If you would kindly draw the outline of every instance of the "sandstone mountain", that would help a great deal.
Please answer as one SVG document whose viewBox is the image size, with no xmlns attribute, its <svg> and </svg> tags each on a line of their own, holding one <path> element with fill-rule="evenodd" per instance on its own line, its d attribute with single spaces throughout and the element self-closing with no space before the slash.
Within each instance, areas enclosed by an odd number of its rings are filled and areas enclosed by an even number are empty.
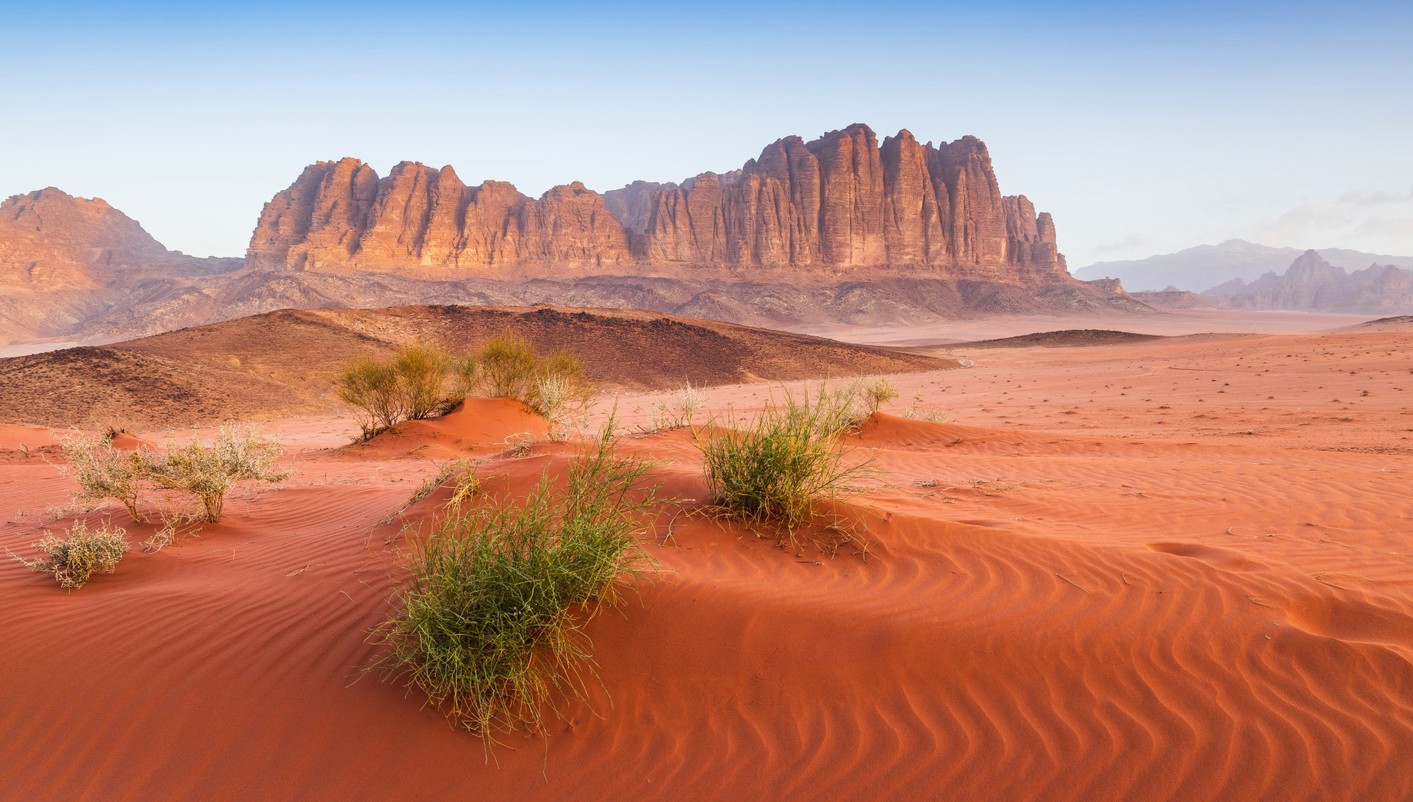
<svg viewBox="0 0 1413 802">
<path fill-rule="evenodd" d="M 1317 251 L 1308 250 L 1296 259 L 1283 274 L 1267 273 L 1250 283 L 1236 279 L 1204 292 L 1203 297 L 1228 306 L 1255 309 L 1277 309 L 1382 314 L 1413 313 L 1413 271 L 1390 265 L 1375 265 L 1350 273 L 1326 261 Z"/>
<path fill-rule="evenodd" d="M 0 343 L 15 339 L 72 336 L 76 328 L 139 303 L 160 303 L 184 283 L 240 267 L 239 260 L 198 259 L 165 249 L 133 220 L 100 199 L 76 198 L 52 187 L 11 197 L 0 203 Z"/>
<path fill-rule="evenodd" d="M 0 208 L 0 345 L 49 341 L 105 342 L 287 308 L 376 307 L 404 304 L 526 305 L 544 303 L 633 309 L 775 327 L 841 322 L 858 325 L 905 323 L 997 313 L 1151 311 L 1114 285 L 1074 281 L 1057 249 L 1054 222 L 1023 196 L 1001 196 L 985 145 L 971 136 L 941 146 L 918 142 L 907 130 L 880 142 L 867 126 L 855 125 L 808 142 L 796 136 L 777 140 L 737 171 L 701 174 L 678 183 L 637 182 L 602 195 L 574 182 L 531 199 L 503 181 L 466 185 L 453 170 L 403 162 L 384 178 L 354 158 L 314 164 L 264 206 L 245 259 L 198 259 L 165 249 L 132 220 L 100 200 L 77 199 L 52 188 L 9 199 Z"/>
<path fill-rule="evenodd" d="M 794 135 L 774 142 L 740 169 L 723 174 L 704 173 L 677 184 L 636 183 L 601 195 L 577 183 L 556 187 L 534 200 L 506 183 L 491 181 L 468 187 L 453 170 L 403 161 L 385 178 L 357 159 L 316 163 L 265 206 L 246 256 L 251 267 L 280 271 L 444 271 L 463 276 L 541 275 L 556 278 L 601 274 L 679 277 L 826 278 L 910 275 L 1029 284 L 1066 281 L 1065 263 L 1057 251 L 1054 222 L 1023 196 L 1001 196 L 985 144 L 971 136 L 944 145 L 921 144 L 906 130 L 879 143 L 872 129 L 859 123 L 807 143 Z"/>
<path fill-rule="evenodd" d="M 1100 262 L 1077 269 L 1074 274 L 1077 278 L 1089 280 L 1106 277 L 1119 278 L 1131 292 L 1160 291 L 1169 286 L 1196 292 L 1203 292 L 1235 279 L 1250 282 L 1269 272 L 1281 273 L 1302 252 L 1296 248 L 1268 246 L 1232 238 L 1217 245 L 1200 245 L 1174 253 L 1158 255 L 1136 260 Z M 1338 248 L 1322 248 L 1317 252 L 1332 265 L 1353 269 L 1373 263 L 1398 265 L 1413 270 L 1413 257 L 1373 254 Z"/>
</svg>

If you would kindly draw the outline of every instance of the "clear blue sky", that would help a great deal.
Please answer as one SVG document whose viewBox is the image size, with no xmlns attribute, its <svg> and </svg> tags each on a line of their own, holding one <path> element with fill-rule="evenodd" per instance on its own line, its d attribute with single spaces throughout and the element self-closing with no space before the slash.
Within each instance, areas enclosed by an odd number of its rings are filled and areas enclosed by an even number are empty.
<svg viewBox="0 0 1413 802">
<path fill-rule="evenodd" d="M 861 120 L 885 135 L 906 127 L 923 140 L 949 140 L 971 133 L 988 142 L 1005 193 L 1022 193 L 1053 214 L 1072 269 L 1096 260 L 1136 257 L 1233 237 L 1299 247 L 1335 246 L 1413 254 L 1413 3 L 1204 2 L 1153 6 L 1130 2 L 807 3 L 720 2 L 675 8 L 663 3 L 300 3 L 110 3 L 0 0 L 0 48 L 9 67 L 0 89 L 0 197 L 52 185 L 77 195 L 102 197 L 138 220 L 167 246 L 200 255 L 241 255 L 263 203 L 312 161 L 354 155 L 384 173 L 401 159 L 453 165 L 466 182 L 503 178 L 532 196 L 573 179 L 603 191 L 636 179 L 677 180 L 702 171 L 732 169 L 784 134 L 812 136 Z"/>
</svg>

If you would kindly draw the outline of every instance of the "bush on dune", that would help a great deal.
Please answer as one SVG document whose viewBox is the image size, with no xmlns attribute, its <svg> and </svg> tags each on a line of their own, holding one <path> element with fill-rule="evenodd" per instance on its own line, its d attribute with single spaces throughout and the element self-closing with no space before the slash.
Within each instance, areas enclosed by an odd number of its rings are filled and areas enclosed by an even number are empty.
<svg viewBox="0 0 1413 802">
<path fill-rule="evenodd" d="M 411 583 L 394 598 L 395 614 L 375 635 L 390 651 L 380 663 L 388 673 L 421 690 L 456 723 L 482 735 L 489 747 L 496 731 L 522 726 L 543 734 L 546 702 L 556 693 L 582 699 L 594 668 L 584 627 L 601 609 L 618 604 L 623 579 L 645 572 L 650 562 L 637 540 L 640 514 L 655 504 L 652 491 L 641 487 L 646 464 L 616 455 L 611 437 L 605 433 L 590 452 L 571 463 L 564 488 L 557 488 L 546 476 L 522 503 L 491 503 L 478 509 L 454 504 L 410 554 Z"/>
<path fill-rule="evenodd" d="M 138 505 L 143 486 L 142 459 L 138 453 L 115 448 L 110 437 L 86 437 L 75 434 L 60 439 L 61 451 L 65 459 L 65 465 L 55 466 L 65 475 L 74 479 L 79 484 L 78 500 L 94 502 L 117 501 L 127 509 L 135 521 L 141 522 L 145 520 L 139 510 Z"/>
<path fill-rule="evenodd" d="M 113 573 L 129 548 L 124 529 L 105 526 L 91 531 L 84 521 L 74 521 L 64 538 L 48 534 L 32 546 L 44 556 L 30 561 L 12 553 L 12 557 L 35 571 L 52 574 L 61 588 L 72 589 L 83 587 L 94 573 Z"/>
<path fill-rule="evenodd" d="M 813 399 L 786 397 L 784 403 L 771 403 L 745 429 L 725 429 L 700 436 L 697 444 L 703 454 L 710 501 L 728 516 L 754 523 L 782 525 L 791 540 L 795 530 L 817 519 L 819 502 L 844 496 L 850 482 L 862 472 L 863 464 L 846 465 L 844 448 L 837 436 L 857 423 L 856 394 L 820 389 Z"/>
<path fill-rule="evenodd" d="M 205 445 L 195 438 L 185 445 L 171 446 L 162 454 L 146 450 L 141 451 L 142 471 L 145 478 L 158 488 L 195 496 L 202 508 L 202 518 L 209 523 L 217 522 L 222 515 L 225 497 L 236 484 L 243 481 L 281 482 L 289 473 L 276 471 L 272 468 L 283 452 L 277 442 L 257 436 L 253 431 L 228 425 L 223 427 L 212 445 Z"/>
</svg>

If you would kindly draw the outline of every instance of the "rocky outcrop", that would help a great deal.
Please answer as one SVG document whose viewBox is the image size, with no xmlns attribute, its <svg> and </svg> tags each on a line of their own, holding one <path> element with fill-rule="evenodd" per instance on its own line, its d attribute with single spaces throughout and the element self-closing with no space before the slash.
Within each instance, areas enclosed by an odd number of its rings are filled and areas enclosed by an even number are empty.
<svg viewBox="0 0 1413 802">
<path fill-rule="evenodd" d="M 116 277 L 124 268 L 163 260 L 172 255 L 136 222 L 100 199 L 77 198 L 52 187 L 11 197 L 0 203 L 0 286 L 12 287 L 26 285 L 41 288 L 78 289 L 100 285 Z"/>
<path fill-rule="evenodd" d="M 774 270 L 852 278 L 883 270 L 888 274 L 1028 283 L 1068 279 L 1063 257 L 1057 252 L 1054 223 L 1023 196 L 1002 197 L 984 144 L 972 137 L 937 146 L 920 143 L 906 130 L 879 143 L 868 126 L 854 125 L 807 143 L 797 136 L 777 140 L 736 172 L 702 174 L 678 184 L 637 182 L 601 195 L 577 183 L 553 188 L 538 200 L 525 197 L 508 184 L 489 182 L 467 188 L 450 169 L 403 162 L 384 179 L 356 159 L 316 163 L 265 207 L 248 250 L 247 264 L 264 270 L 400 270 L 432 267 L 479 275 L 543 270 L 549 276 L 596 274 L 680 276 L 728 274 L 768 275 Z"/>
<path fill-rule="evenodd" d="M 1303 310 L 1376 314 L 1413 311 L 1413 271 L 1390 265 L 1375 265 L 1348 274 L 1343 268 L 1331 265 L 1316 251 L 1308 250 L 1298 257 L 1282 275 L 1270 271 L 1249 283 L 1237 278 L 1203 293 L 1204 298 L 1229 306 L 1242 308 Z"/>
</svg>

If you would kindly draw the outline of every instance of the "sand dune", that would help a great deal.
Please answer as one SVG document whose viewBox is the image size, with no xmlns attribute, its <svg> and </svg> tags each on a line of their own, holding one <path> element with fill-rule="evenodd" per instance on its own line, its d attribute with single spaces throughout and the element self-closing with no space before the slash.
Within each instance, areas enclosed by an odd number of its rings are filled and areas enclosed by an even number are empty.
<svg viewBox="0 0 1413 802">
<path fill-rule="evenodd" d="M 280 490 L 240 491 L 220 524 L 151 556 L 135 552 L 113 573 L 70 595 L 10 560 L 0 567 L 7 612 L 0 669 L 5 798 L 146 799 L 356 798 L 991 799 L 1406 799 L 1413 795 L 1413 498 L 1406 450 L 1409 334 L 1183 337 L 1072 349 L 987 348 L 971 370 L 897 375 L 900 411 L 917 392 L 952 419 L 944 424 L 880 414 L 846 441 L 873 473 L 844 510 L 859 520 L 871 557 L 780 548 L 742 528 L 689 516 L 663 515 L 642 541 L 664 569 L 621 609 L 589 625 L 603 683 L 587 704 L 568 704 L 547 740 L 512 737 L 486 766 L 480 744 L 398 687 L 360 673 L 378 654 L 367 638 L 398 581 L 402 523 L 421 521 L 439 502 L 435 494 L 379 526 L 442 461 L 467 455 L 496 492 L 524 492 L 543 472 L 562 473 L 574 447 L 543 442 L 518 459 L 497 445 L 534 422 L 506 402 L 490 402 L 361 447 L 347 447 L 348 421 L 324 416 L 274 420 L 263 427 L 288 445 L 296 477 Z M 17 550 L 37 538 L 46 507 L 65 500 L 71 485 L 19 443 L 43 446 L 43 432 L 9 425 L 0 431 L 0 545 Z M 622 448 L 655 460 L 654 478 L 687 509 L 706 492 L 690 433 L 680 430 L 626 438 Z M 711 408 L 756 409 L 772 390 L 751 383 L 710 389 Z M 622 396 L 617 412 L 630 427 L 643 422 L 659 394 Z"/>
<path fill-rule="evenodd" d="M 370 310 L 286 310 L 99 347 L 80 347 L 0 360 L 0 420 L 94 428 L 171 427 L 227 419 L 261 420 L 342 409 L 331 391 L 332 380 L 347 362 L 358 357 L 390 358 L 402 345 L 429 341 L 457 352 L 473 350 L 493 335 L 510 332 L 526 336 L 542 351 L 571 347 L 580 357 L 589 376 L 608 390 L 637 391 L 681 386 L 685 380 L 699 386 L 763 380 L 784 381 L 816 376 L 842 376 L 942 369 L 957 363 L 931 356 L 722 323 L 625 310 L 423 306 Z"/>
</svg>

